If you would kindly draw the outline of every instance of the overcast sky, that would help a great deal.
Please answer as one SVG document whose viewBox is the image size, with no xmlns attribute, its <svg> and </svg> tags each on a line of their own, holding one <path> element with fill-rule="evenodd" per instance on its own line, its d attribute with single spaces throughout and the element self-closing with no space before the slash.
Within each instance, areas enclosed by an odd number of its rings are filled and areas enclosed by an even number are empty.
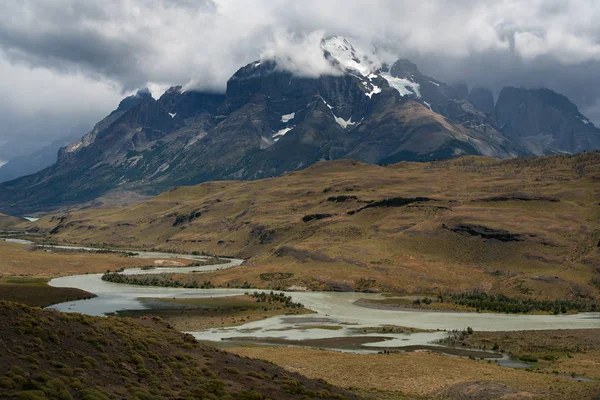
<svg viewBox="0 0 600 400">
<path fill-rule="evenodd" d="M 319 72 L 317 44 L 323 35 L 345 35 L 366 46 L 372 43 L 383 57 L 412 59 L 422 71 L 447 82 L 463 81 L 471 85 L 489 86 L 497 93 L 502 86 L 549 87 L 570 97 L 588 117 L 600 125 L 600 0 L 556 0 L 492 1 L 440 0 L 436 1 L 362 0 L 0 0 L 0 90 L 0 141 L 25 140 L 48 141 L 81 126 L 90 126 L 114 109 L 124 94 L 148 85 L 156 95 L 167 86 L 182 84 L 204 90 L 223 91 L 228 78 L 241 66 L 266 55 L 281 54 L 298 65 L 298 71 Z"/>
</svg>

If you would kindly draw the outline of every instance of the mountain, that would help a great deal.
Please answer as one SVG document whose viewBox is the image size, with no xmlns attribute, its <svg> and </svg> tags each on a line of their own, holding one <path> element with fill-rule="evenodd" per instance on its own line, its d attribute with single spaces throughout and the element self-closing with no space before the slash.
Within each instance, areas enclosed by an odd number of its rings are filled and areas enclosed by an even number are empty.
<svg viewBox="0 0 600 400">
<path fill-rule="evenodd" d="M 22 138 L 18 138 L 7 141 L 0 141 L 0 165 L 9 161 L 15 158 L 25 156 L 29 154 L 33 153 L 39 150 L 48 143 L 41 144 L 33 140 L 23 140 Z"/>
<path fill-rule="evenodd" d="M 533 153 L 538 155 L 542 154 L 566 152 L 573 153 L 596 150 L 600 148 L 600 130 L 579 111 L 576 105 L 570 102 L 568 98 L 549 89 L 530 89 L 507 87 L 500 92 L 495 109 L 495 119 L 502 129 L 506 136 L 524 145 Z"/>
<path fill-rule="evenodd" d="M 25 156 L 20 156 L 12 159 L 0 167 L 0 182 L 10 181 L 19 177 L 35 173 L 57 162 L 57 155 L 60 149 L 72 142 L 77 137 L 73 136 L 66 136 L 66 137 L 55 140 L 43 148 Z"/>
<path fill-rule="evenodd" d="M 519 138 L 514 139 L 504 134 L 491 114 L 470 102 L 468 90 L 464 85 L 452 86 L 421 73 L 411 61 L 400 59 L 389 67 L 374 55 L 356 48 L 344 37 L 332 37 L 321 41 L 322 54 L 332 69 L 329 73 L 318 76 L 303 76 L 287 71 L 276 57 L 251 63 L 239 69 L 229 80 L 224 94 L 186 90 L 179 86 L 170 88 L 157 100 L 145 89 L 123 100 L 117 109 L 100 122 L 83 138 L 62 149 L 57 163 L 38 173 L 0 184 L 0 210 L 14 214 L 29 213 L 92 202 L 102 204 L 108 196 L 115 201 L 156 194 L 178 185 L 190 185 L 211 180 L 256 179 L 275 176 L 307 167 L 319 161 L 350 158 L 369 163 L 392 163 L 400 161 L 426 161 L 466 155 L 481 155 L 505 158 L 532 155 Z"/>
<path fill-rule="evenodd" d="M 73 142 L 60 149 L 59 156 L 59 162 L 87 147 L 94 143 L 99 132 L 107 128 L 120 117 L 133 108 L 153 99 L 151 94 L 147 87 L 138 91 L 135 95 L 127 97 L 121 101 L 117 108 L 106 117 L 95 125 L 92 130 L 80 139 Z"/>
<path fill-rule="evenodd" d="M 468 99 L 476 108 L 484 112 L 488 116 L 493 118 L 494 114 L 495 106 L 494 97 L 493 93 L 490 89 L 478 87 L 475 87 L 470 91 Z"/>
</svg>

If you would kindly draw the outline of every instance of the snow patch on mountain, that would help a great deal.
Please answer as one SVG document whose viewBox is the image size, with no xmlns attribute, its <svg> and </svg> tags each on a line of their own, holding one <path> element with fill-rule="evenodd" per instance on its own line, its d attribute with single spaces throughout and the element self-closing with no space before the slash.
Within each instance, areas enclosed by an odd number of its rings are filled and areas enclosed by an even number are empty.
<svg viewBox="0 0 600 400">
<path fill-rule="evenodd" d="M 350 119 L 346 120 L 343 119 L 334 115 L 334 118 L 337 124 L 344 129 L 346 129 L 349 127 L 347 126 L 352 126 L 356 124 L 356 122 L 352 122 L 352 118 L 350 116 Z"/>
<path fill-rule="evenodd" d="M 293 112 L 294 113 L 286 114 L 281 116 L 281 121 L 282 123 L 286 123 L 295 118 L 295 113 Z"/>
<path fill-rule="evenodd" d="M 584 124 L 593 124 L 585 117 L 580 117 L 582 116 L 578 117 Z"/>
<path fill-rule="evenodd" d="M 369 92 L 364 94 L 370 98 L 375 94 L 381 93 L 382 89 L 380 87 L 373 85 L 372 86 L 372 90 Z"/>
<path fill-rule="evenodd" d="M 293 127 L 284 128 L 272 135 L 272 138 L 275 140 L 273 141 L 277 141 L 288 132 L 292 130 L 296 126 L 291 126 Z"/>
<path fill-rule="evenodd" d="M 409 96 L 413 95 L 419 98 L 421 97 L 420 90 L 420 86 L 418 83 L 411 81 L 407 79 L 394 77 L 387 73 L 381 74 L 381 76 L 387 80 L 390 86 L 395 89 L 399 92 L 401 96 Z"/>
</svg>

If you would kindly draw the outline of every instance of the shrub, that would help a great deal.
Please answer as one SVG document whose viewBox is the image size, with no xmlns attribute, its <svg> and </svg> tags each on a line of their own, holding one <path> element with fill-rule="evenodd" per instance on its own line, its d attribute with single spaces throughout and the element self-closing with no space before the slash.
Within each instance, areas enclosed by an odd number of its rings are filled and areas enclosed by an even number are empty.
<svg viewBox="0 0 600 400">
<path fill-rule="evenodd" d="M 37 390 L 26 390 L 28 391 L 24 391 L 16 393 L 15 397 L 20 400 L 46 400 L 47 398 L 45 395 L 43 391 Z"/>
<path fill-rule="evenodd" d="M 16 384 L 13 379 L 12 379 L 8 377 L 3 377 L 1 378 L 0 379 L 0 387 L 7 389 L 11 389 L 16 388 L 17 385 Z"/>
<path fill-rule="evenodd" d="M 240 374 L 240 372 L 238 368 L 234 367 L 225 367 L 224 370 L 230 373 L 235 374 Z"/>
<path fill-rule="evenodd" d="M 93 358 L 88 356 L 86 356 L 82 358 L 83 363 L 88 363 L 91 367 L 96 367 L 98 366 L 98 362 Z"/>
<path fill-rule="evenodd" d="M 538 360 L 538 358 L 532 355 L 526 354 L 519 356 L 519 359 L 525 362 L 537 362 Z"/>
</svg>

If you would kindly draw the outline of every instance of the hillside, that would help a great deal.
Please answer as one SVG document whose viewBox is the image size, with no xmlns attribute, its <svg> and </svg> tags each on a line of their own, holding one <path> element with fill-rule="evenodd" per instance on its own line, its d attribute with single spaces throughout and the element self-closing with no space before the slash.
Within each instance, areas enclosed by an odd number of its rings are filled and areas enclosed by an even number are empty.
<svg viewBox="0 0 600 400">
<path fill-rule="evenodd" d="M 14 227 L 20 225 L 24 224 L 28 222 L 26 219 L 15 217 L 0 213 L 0 229 L 9 229 Z"/>
<path fill-rule="evenodd" d="M 232 355 L 200 344 L 190 336 L 179 333 L 157 319 L 142 319 L 137 321 L 115 317 L 101 318 L 47 311 L 18 304 L 0 301 L 0 343 L 3 353 L 0 363 L 0 397 L 24 399 L 107 399 L 112 398 L 145 399 L 182 399 L 187 398 L 226 399 L 300 399 L 306 398 L 353 399 L 353 395 L 316 380 L 311 380 L 268 363 Z"/>
<path fill-rule="evenodd" d="M 349 160 L 319 163 L 304 170 L 275 178 L 248 182 L 242 181 L 211 182 L 191 187 L 176 188 L 145 202 L 122 208 L 92 208 L 47 216 L 37 223 L 53 240 L 91 244 L 106 243 L 116 246 L 153 247 L 166 250 L 199 251 L 248 259 L 243 266 L 202 277 L 221 285 L 240 285 L 247 281 L 255 286 L 282 289 L 294 286 L 330 290 L 383 290 L 431 293 L 446 290 L 478 289 L 507 295 L 545 299 L 599 299 L 600 262 L 600 152 L 576 155 L 504 160 L 481 157 L 470 157 L 427 163 L 402 163 L 386 166 L 369 165 Z"/>
</svg>

